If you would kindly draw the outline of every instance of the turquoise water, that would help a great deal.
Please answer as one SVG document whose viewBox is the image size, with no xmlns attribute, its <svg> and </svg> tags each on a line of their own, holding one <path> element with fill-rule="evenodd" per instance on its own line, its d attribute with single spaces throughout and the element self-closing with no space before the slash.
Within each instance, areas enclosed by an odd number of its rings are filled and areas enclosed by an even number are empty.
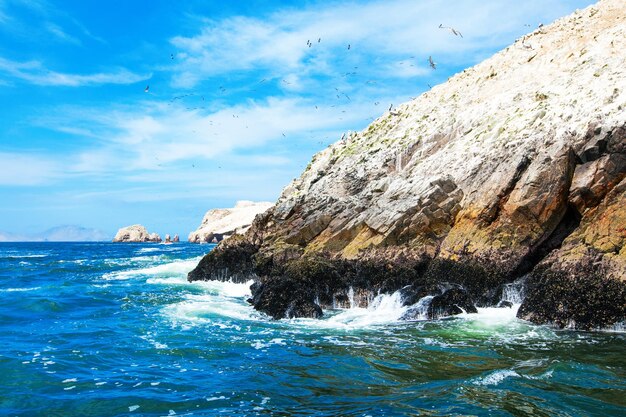
<svg viewBox="0 0 626 417">
<path fill-rule="evenodd" d="M 0 415 L 40 416 L 187 415 L 287 416 L 304 415 L 331 416 L 626 416 L 626 335 L 617 333 L 578 333 L 531 325 L 515 319 L 513 309 L 486 309 L 458 318 L 433 322 L 400 323 L 396 319 L 404 312 L 394 296 L 380 297 L 375 308 L 327 312 L 323 320 L 271 321 L 246 304 L 247 286 L 227 283 L 186 283 L 186 274 L 212 246 L 183 244 L 37 243 L 12 244 L 0 243 Z"/>
</svg>

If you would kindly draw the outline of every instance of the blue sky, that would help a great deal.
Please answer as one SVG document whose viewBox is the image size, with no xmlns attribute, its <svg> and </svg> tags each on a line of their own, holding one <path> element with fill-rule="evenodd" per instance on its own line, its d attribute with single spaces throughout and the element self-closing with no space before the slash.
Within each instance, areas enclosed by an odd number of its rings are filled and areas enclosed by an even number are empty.
<svg viewBox="0 0 626 417">
<path fill-rule="evenodd" d="M 142 222 L 152 232 L 186 235 L 198 226 L 206 209 L 231 206 L 239 199 L 275 201 L 283 187 L 301 172 L 313 154 L 339 139 L 344 131 L 361 130 L 393 104 L 406 101 L 461 70 L 474 65 L 538 26 L 593 3 L 580 0 L 528 0 L 514 6 L 508 1 L 383 0 L 377 1 L 183 1 L 82 1 L 0 0 L 0 231 L 24 234 L 68 224 L 100 229 L 112 236 L 120 226 Z M 463 38 L 437 26 L 441 23 L 458 29 Z M 436 71 L 428 67 L 428 56 L 437 63 Z"/>
</svg>

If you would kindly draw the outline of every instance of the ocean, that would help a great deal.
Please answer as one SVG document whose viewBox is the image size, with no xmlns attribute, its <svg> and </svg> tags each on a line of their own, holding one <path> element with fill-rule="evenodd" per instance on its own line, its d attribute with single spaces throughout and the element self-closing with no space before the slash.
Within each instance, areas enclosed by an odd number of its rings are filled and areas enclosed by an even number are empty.
<svg viewBox="0 0 626 417">
<path fill-rule="evenodd" d="M 323 319 L 271 320 L 248 306 L 249 285 L 217 282 L 188 283 L 185 276 L 214 245 L 172 244 L 52 243 L 0 243 L 0 416 L 464 416 L 626 416 L 626 334 L 615 332 L 574 332 L 533 325 L 515 318 L 516 307 L 500 309 L 479 309 L 479 313 L 435 321 L 399 322 L 404 311 L 397 294 L 379 296 L 373 307 L 326 311 Z"/>
</svg>

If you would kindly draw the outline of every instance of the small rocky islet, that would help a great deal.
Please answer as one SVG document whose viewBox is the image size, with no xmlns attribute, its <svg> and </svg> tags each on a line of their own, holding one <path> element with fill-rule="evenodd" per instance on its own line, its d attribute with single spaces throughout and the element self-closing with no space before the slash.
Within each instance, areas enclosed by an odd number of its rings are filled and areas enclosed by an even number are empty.
<svg viewBox="0 0 626 417">
<path fill-rule="evenodd" d="M 509 306 L 501 300 L 507 286 L 520 285 L 525 295 L 517 316 L 535 323 L 579 329 L 598 329 L 625 322 L 626 312 L 626 3 L 620 0 L 606 0 L 535 30 L 485 61 L 458 74 L 415 99 L 388 111 L 362 131 L 345 135 L 341 140 L 315 155 L 305 171 L 285 188 L 275 205 L 256 218 L 249 230 L 223 241 L 189 273 L 188 280 L 253 280 L 251 304 L 274 318 L 322 316 L 322 309 L 349 305 L 368 306 L 378 294 L 400 292 L 405 305 L 414 305 L 428 296 L 428 309 L 419 313 L 428 319 L 474 311 L 476 306 Z"/>
</svg>

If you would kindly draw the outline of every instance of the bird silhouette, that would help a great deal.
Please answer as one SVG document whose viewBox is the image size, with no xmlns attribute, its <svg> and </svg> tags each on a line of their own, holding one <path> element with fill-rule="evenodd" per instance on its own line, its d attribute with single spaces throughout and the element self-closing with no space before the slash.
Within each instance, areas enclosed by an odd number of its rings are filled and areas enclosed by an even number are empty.
<svg viewBox="0 0 626 417">
<path fill-rule="evenodd" d="M 148 93 L 149 91 L 150 86 L 148 85 L 147 85 L 144 90 L 145 93 Z"/>
<path fill-rule="evenodd" d="M 451 33 L 456 36 L 461 36 L 459 37 L 463 38 L 463 36 L 460 31 L 457 30 L 451 27 L 445 26 L 442 25 L 444 24 L 440 24 L 439 27 L 441 29 L 446 29 L 450 30 Z"/>
<path fill-rule="evenodd" d="M 432 56 L 429 56 L 428 60 L 430 68 L 431 67 L 434 71 L 436 68 L 436 63 L 433 61 Z"/>
</svg>

